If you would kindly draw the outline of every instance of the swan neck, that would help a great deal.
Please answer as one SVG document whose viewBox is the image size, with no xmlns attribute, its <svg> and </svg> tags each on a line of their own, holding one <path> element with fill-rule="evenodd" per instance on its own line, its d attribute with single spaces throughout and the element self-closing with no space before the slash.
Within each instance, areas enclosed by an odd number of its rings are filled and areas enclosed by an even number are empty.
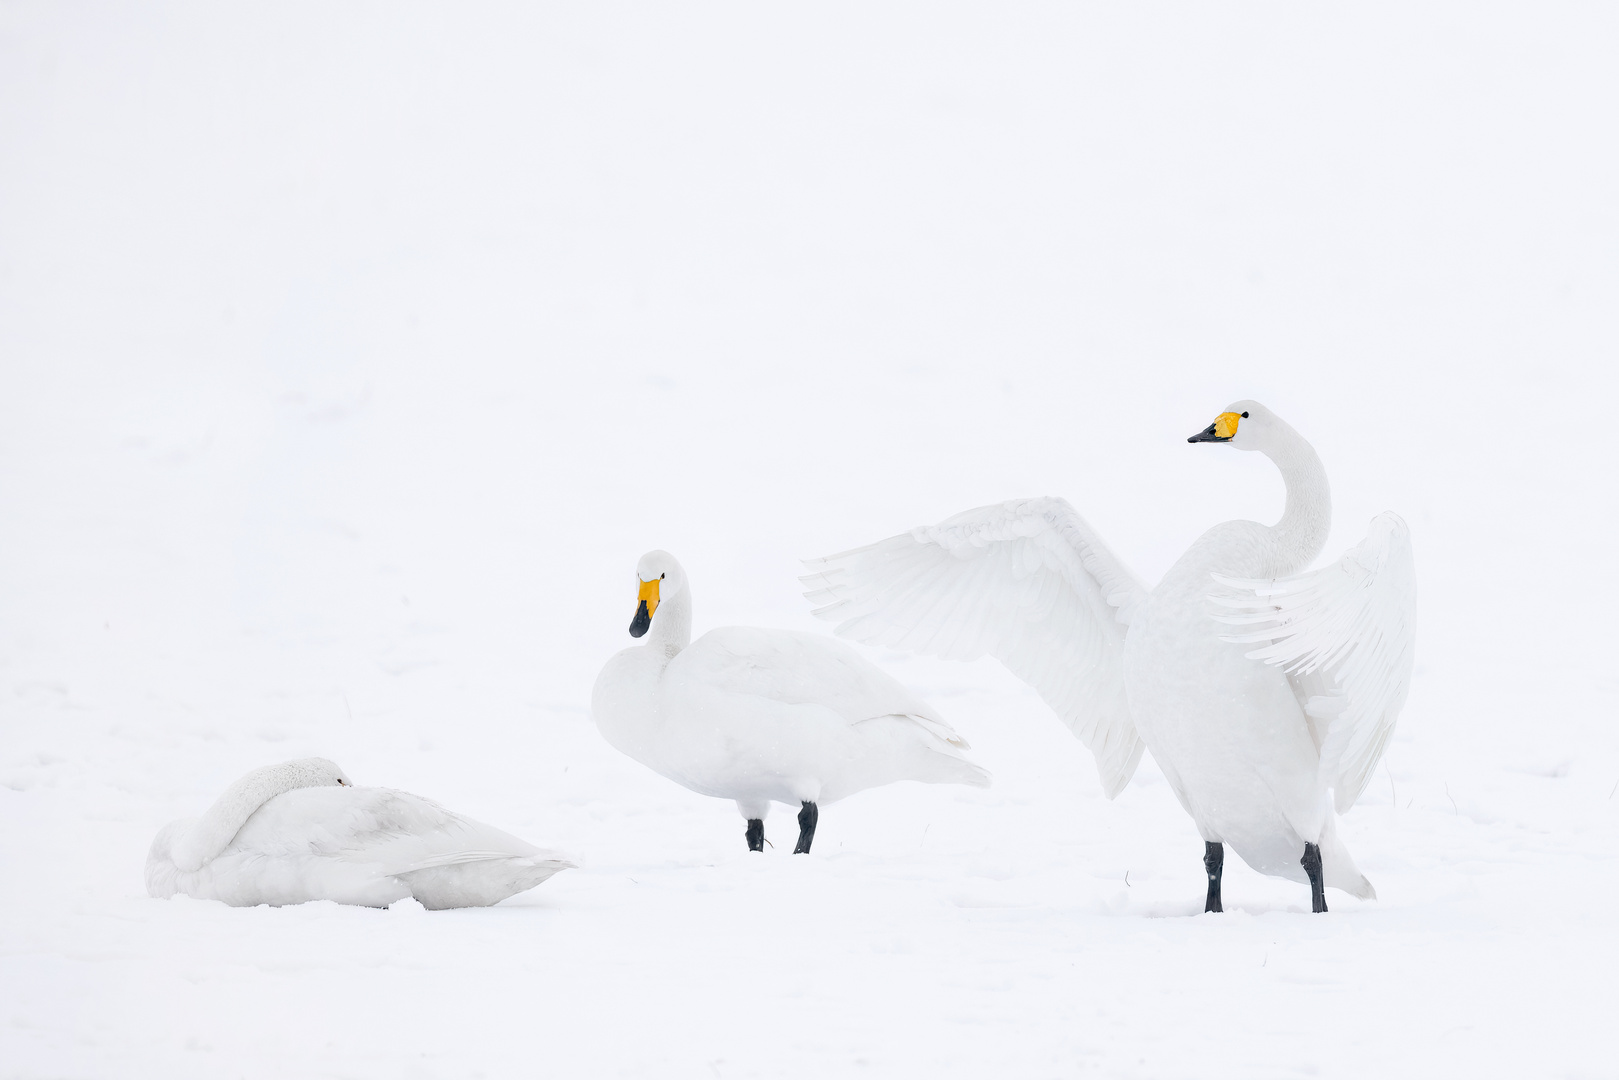
<svg viewBox="0 0 1619 1080">
<path fill-rule="evenodd" d="M 1286 490 L 1286 501 L 1283 515 L 1271 531 L 1277 545 L 1277 574 L 1292 574 L 1308 566 L 1324 549 L 1331 526 L 1331 505 L 1330 488 L 1325 469 L 1313 447 L 1289 427 L 1275 447 L 1265 451 L 1282 474 Z"/>
<path fill-rule="evenodd" d="M 690 644 L 692 619 L 690 590 L 689 585 L 659 605 L 648 636 L 648 645 L 661 654 L 665 663 Z"/>
<path fill-rule="evenodd" d="M 189 872 L 199 869 L 226 849 L 249 818 L 268 801 L 285 792 L 320 783 L 296 762 L 288 762 L 254 770 L 232 784 L 174 845 L 171 854 L 177 868 Z"/>
</svg>

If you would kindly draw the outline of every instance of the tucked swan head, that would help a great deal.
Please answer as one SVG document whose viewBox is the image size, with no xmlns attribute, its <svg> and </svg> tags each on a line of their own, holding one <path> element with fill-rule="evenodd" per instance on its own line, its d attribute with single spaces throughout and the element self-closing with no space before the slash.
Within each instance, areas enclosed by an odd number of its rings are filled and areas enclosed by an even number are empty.
<svg viewBox="0 0 1619 1080">
<path fill-rule="evenodd" d="M 638 639 L 646 634 L 659 605 L 680 594 L 686 588 L 686 575 L 680 563 L 667 551 L 655 550 L 642 555 L 637 568 L 639 583 L 638 604 L 628 632 Z"/>
<path fill-rule="evenodd" d="M 253 770 L 228 787 L 195 824 L 172 840 L 171 854 L 174 865 L 183 872 L 194 872 L 226 848 L 245 822 L 266 802 L 286 792 L 303 788 L 329 786 L 352 786 L 345 772 L 331 760 L 316 757 L 291 760 Z"/>
<path fill-rule="evenodd" d="M 354 786 L 340 766 L 328 759 L 317 757 L 295 759 L 267 769 L 277 778 L 277 784 L 288 784 L 287 790 L 305 787 L 328 786 Z"/>
<path fill-rule="evenodd" d="M 1293 430 L 1262 404 L 1252 400 L 1242 400 L 1232 404 L 1202 431 L 1188 438 L 1189 443 L 1210 442 L 1227 443 L 1239 449 L 1265 451 L 1273 448 L 1279 438 L 1296 435 Z"/>
</svg>

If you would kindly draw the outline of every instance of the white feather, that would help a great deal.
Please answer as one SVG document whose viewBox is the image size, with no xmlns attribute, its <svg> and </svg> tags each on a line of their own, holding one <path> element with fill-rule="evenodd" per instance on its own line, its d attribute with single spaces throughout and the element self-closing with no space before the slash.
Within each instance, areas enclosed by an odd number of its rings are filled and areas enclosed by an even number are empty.
<svg viewBox="0 0 1619 1080">
<path fill-rule="evenodd" d="M 1347 811 L 1364 787 L 1394 728 L 1409 685 L 1414 631 L 1414 574 L 1405 523 L 1390 513 L 1375 520 L 1368 540 L 1331 568 L 1303 574 L 1330 535 L 1331 489 L 1319 457 L 1298 433 L 1258 401 L 1236 402 L 1192 442 L 1263 453 L 1279 468 L 1288 495 L 1283 516 L 1274 526 L 1230 520 L 1205 531 L 1150 592 L 1140 586 L 1065 501 L 1027 500 L 978 509 L 879 543 L 809 563 L 808 596 L 842 636 L 964 660 L 989 653 L 1036 689 L 1093 753 L 1110 797 L 1126 784 L 1146 746 L 1207 843 L 1227 844 L 1260 872 L 1307 881 L 1303 859 L 1311 844 L 1319 847 L 1323 883 L 1369 899 L 1376 893 L 1336 834 L 1332 807 Z"/>
<path fill-rule="evenodd" d="M 1408 692 L 1414 657 L 1416 596 L 1414 563 L 1407 525 L 1390 511 L 1373 518 L 1367 538 L 1328 568 L 1270 580 L 1214 577 L 1225 590 L 1210 597 L 1227 612 L 1214 617 L 1223 624 L 1244 629 L 1222 639 L 1241 644 L 1266 643 L 1246 656 L 1283 668 L 1294 681 L 1310 717 L 1322 723 L 1320 774 L 1324 785 L 1333 788 L 1337 811 L 1346 813 L 1364 789 L 1394 727 Z"/>
<path fill-rule="evenodd" d="M 1126 786 L 1144 749 L 1130 718 L 1121 660 L 1127 626 L 1147 592 L 1064 499 L 1035 498 L 975 509 L 869 546 L 804 563 L 813 572 L 803 577 L 817 616 L 837 623 L 836 634 L 869 644 L 896 647 L 961 661 L 991 654 L 1036 691 L 1095 756 L 1105 792 L 1111 798 Z"/>
<path fill-rule="evenodd" d="M 659 773 L 699 793 L 734 800 L 745 818 L 764 818 L 770 802 L 827 804 L 866 789 L 903 780 L 988 786 L 989 774 L 961 754 L 968 744 L 935 709 L 842 642 L 815 634 L 753 627 L 720 627 L 691 640 L 691 594 L 683 567 L 667 552 L 650 552 L 641 561 L 641 581 L 659 581 L 661 599 L 651 617 L 645 644 L 621 651 L 602 668 L 593 691 L 592 712 L 601 733 L 612 745 Z"/>
<path fill-rule="evenodd" d="M 428 908 L 486 906 L 535 886 L 574 863 L 492 827 L 456 814 L 429 800 L 393 789 L 356 787 L 311 777 L 307 765 L 322 758 L 257 769 L 236 783 L 199 819 L 174 822 L 159 832 L 148 854 L 146 878 L 149 895 L 165 898 L 180 894 L 241 906 L 294 904 L 317 900 L 381 907 L 411 895 Z M 195 866 L 190 854 L 198 850 L 206 855 Z"/>
</svg>

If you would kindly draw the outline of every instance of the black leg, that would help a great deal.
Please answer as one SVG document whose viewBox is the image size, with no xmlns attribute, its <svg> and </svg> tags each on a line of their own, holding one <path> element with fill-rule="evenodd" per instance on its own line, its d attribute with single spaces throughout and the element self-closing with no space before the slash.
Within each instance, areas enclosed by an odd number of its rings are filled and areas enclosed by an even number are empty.
<svg viewBox="0 0 1619 1080">
<path fill-rule="evenodd" d="M 1328 910 L 1324 894 L 1324 882 L 1322 868 L 1322 860 L 1319 844 L 1306 843 L 1301 863 L 1305 870 L 1310 882 L 1312 897 L 1312 912 L 1323 913 Z"/>
<path fill-rule="evenodd" d="M 1219 842 L 1206 842 L 1205 847 L 1204 863 L 1208 882 L 1205 912 L 1222 912 L 1221 883 L 1223 867 L 1223 844 Z"/>
<path fill-rule="evenodd" d="M 818 819 L 818 809 L 816 804 L 812 802 L 803 802 L 798 817 L 800 833 L 794 853 L 808 853 L 811 847 Z"/>
<path fill-rule="evenodd" d="M 764 844 L 764 828 L 762 819 L 748 819 L 746 835 L 749 851 L 762 851 Z"/>
</svg>

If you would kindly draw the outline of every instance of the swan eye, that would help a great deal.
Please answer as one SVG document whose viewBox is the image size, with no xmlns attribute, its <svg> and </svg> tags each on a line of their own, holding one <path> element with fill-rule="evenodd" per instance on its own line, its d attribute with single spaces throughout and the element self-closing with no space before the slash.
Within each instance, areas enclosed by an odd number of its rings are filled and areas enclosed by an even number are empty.
<svg viewBox="0 0 1619 1080">
<path fill-rule="evenodd" d="M 660 580 L 666 578 L 666 573 L 662 573 L 661 575 L 660 573 Z"/>
<path fill-rule="evenodd" d="M 1249 418 L 1249 413 L 1247 410 L 1240 414 L 1242 418 Z"/>
</svg>

